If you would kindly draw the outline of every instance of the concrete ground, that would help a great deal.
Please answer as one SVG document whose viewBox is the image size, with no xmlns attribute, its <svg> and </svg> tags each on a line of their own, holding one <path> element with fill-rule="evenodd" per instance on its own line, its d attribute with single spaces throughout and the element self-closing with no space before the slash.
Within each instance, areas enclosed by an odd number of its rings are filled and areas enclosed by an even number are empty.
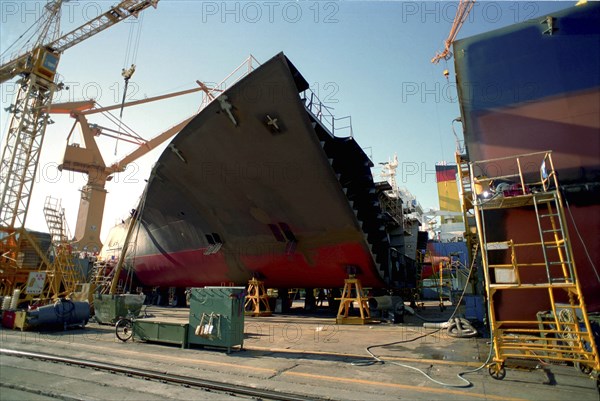
<svg viewBox="0 0 600 401">
<path fill-rule="evenodd" d="M 268 317 L 246 317 L 244 347 L 227 354 L 221 349 L 182 349 L 178 346 L 134 341 L 122 342 L 116 339 L 113 327 L 91 323 L 84 329 L 45 333 L 25 332 L 3 329 L 0 334 L 2 348 L 32 351 L 122 364 L 212 380 L 295 393 L 307 396 L 344 400 L 545 400 L 597 400 L 599 395 L 595 382 L 572 366 L 544 364 L 540 361 L 527 361 L 518 369 L 512 369 L 509 362 L 505 380 L 494 380 L 485 368 L 464 376 L 472 384 L 468 387 L 455 387 L 451 385 L 465 386 L 456 374 L 480 367 L 489 354 L 489 341 L 485 338 L 456 339 L 443 332 L 423 328 L 421 319 L 413 316 L 406 317 L 404 324 L 335 325 L 335 318 L 324 311 L 315 314 L 275 315 Z M 48 398 L 25 397 L 17 395 L 22 378 L 15 371 L 25 363 L 2 355 L 0 361 L 1 386 L 11 390 L 10 396 L 22 400 Z M 157 319 L 187 321 L 188 309 L 149 307 L 147 312 Z M 157 383 L 147 390 L 160 399 L 182 399 L 191 395 L 172 391 L 172 385 Z M 106 385 L 106 398 L 96 389 L 94 395 L 84 395 L 82 399 L 114 399 L 117 394 L 113 388 L 129 388 L 136 385 L 123 383 L 113 375 L 115 382 Z M 448 310 L 443 313 L 432 303 L 419 313 L 428 320 L 443 320 L 448 318 Z M 122 399 L 150 399 L 146 393 L 124 392 L 128 395 Z M 367 347 L 385 363 L 378 363 L 366 352 Z M 85 369 L 78 369 L 80 379 L 90 381 Z M 34 371 L 34 365 L 42 362 L 26 361 L 28 372 Z M 204 393 L 198 399 L 208 399 Z M 415 368 L 429 375 L 433 381 Z M 0 399 L 12 399 L 2 395 Z"/>
</svg>

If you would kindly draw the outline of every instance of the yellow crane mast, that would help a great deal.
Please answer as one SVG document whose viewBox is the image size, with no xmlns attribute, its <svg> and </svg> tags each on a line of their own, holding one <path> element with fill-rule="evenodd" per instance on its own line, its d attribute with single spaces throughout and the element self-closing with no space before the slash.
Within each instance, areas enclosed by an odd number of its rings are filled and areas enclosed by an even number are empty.
<svg viewBox="0 0 600 401">
<path fill-rule="evenodd" d="M 60 12 L 63 0 L 54 0 L 47 3 L 37 30 L 40 33 L 32 48 L 22 49 L 19 55 L 0 65 L 0 83 L 21 75 L 18 92 L 14 102 L 8 109 L 11 115 L 11 120 L 0 160 L 0 295 L 7 295 L 27 282 L 28 273 L 39 268 L 25 268 L 22 262 L 23 256 L 22 247 L 26 244 L 34 249 L 39 255 L 43 265 L 48 265 L 48 260 L 32 236 L 25 229 L 25 223 L 45 132 L 49 119 L 48 113 L 54 92 L 62 87 L 55 79 L 60 56 L 64 51 L 119 22 L 132 16 L 137 17 L 140 12 L 151 6 L 155 8 L 159 0 L 128 0 L 122 1 L 103 14 L 89 21 L 65 35 L 59 36 Z"/>
</svg>

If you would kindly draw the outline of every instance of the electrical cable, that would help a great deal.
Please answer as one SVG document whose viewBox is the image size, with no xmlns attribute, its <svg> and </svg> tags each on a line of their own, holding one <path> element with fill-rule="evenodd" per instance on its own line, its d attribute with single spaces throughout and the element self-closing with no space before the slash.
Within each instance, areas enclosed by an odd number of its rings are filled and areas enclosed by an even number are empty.
<svg viewBox="0 0 600 401">
<path fill-rule="evenodd" d="M 590 263 L 597 278 L 598 282 L 600 282 L 600 276 L 594 263 L 590 255 L 587 247 L 579 231 L 573 215 L 567 198 L 565 197 L 564 197 L 568 212 L 571 219 L 577 235 L 583 247 L 585 253 Z"/>
<path fill-rule="evenodd" d="M 463 375 L 476 372 L 481 370 L 487 366 L 492 358 L 494 348 L 493 333 L 491 333 L 492 340 L 488 343 L 490 344 L 489 351 L 486 361 L 476 369 L 460 372 L 456 376 L 466 384 L 459 385 L 444 383 L 433 378 L 424 371 L 416 367 L 396 362 L 388 361 L 388 363 L 414 370 L 422 374 L 431 381 L 446 387 L 456 387 L 460 388 L 471 387 L 473 383 L 462 377 Z M 439 329 L 412 339 L 377 345 L 372 345 L 366 348 L 366 350 L 374 360 L 370 361 L 358 361 L 351 363 L 356 366 L 368 366 L 377 363 L 383 364 L 386 363 L 383 359 L 374 355 L 371 351 L 372 348 L 382 347 L 415 341 L 416 340 L 439 332 L 442 328 Z M 565 197 L 566 206 L 577 234 L 583 246 L 589 260 L 599 281 L 600 277 L 592 260 L 588 252 L 587 247 L 582 238 L 576 224 L 568 202 Z M 459 301 L 449 321 L 453 319 L 464 296 L 474 265 L 475 259 L 474 256 L 469 271 L 469 275 Z M 574 319 L 572 315 L 567 318 L 562 312 L 560 316 L 562 321 Z M 488 301 L 488 316 L 491 316 L 491 303 Z M 480 201 L 483 205 L 492 199 L 490 199 Z M 482 234 L 484 243 L 486 242 L 485 231 Z M 485 226 L 484 216 L 482 214 L 482 226 Z M 420 318 L 426 320 L 418 314 L 414 314 Z M 540 359 L 537 359 L 543 364 L 547 364 Z M 569 333 L 565 337 L 570 337 Z M 496 198 L 495 194 L 492 198 Z"/>
<path fill-rule="evenodd" d="M 388 363 L 419 372 L 432 382 L 446 387 L 463 388 L 472 387 L 472 383 L 461 376 L 468 374 L 477 372 L 486 367 L 491 359 L 493 352 L 493 341 L 490 341 L 490 346 L 487 358 L 480 366 L 474 369 L 457 373 L 457 377 L 465 384 L 453 384 L 445 383 L 435 379 L 423 370 L 413 366 L 391 361 L 387 361 L 377 356 L 370 350 L 374 348 L 385 347 L 414 341 L 440 332 L 443 328 L 438 329 L 430 332 L 413 338 L 408 340 L 403 340 L 384 344 L 380 344 L 368 346 L 365 350 L 375 360 L 364 360 L 350 362 L 354 366 L 370 366 L 376 364 L 383 364 Z M 454 319 L 460 305 L 465 294 L 475 263 L 476 257 L 474 256 L 471 262 L 468 278 L 454 310 L 448 322 Z M 475 249 L 475 254 L 477 254 L 478 244 Z M 488 314 L 490 304 L 488 302 Z M 417 315 L 419 318 L 423 319 L 422 317 Z"/>
<path fill-rule="evenodd" d="M 462 121 L 460 117 L 456 117 L 458 118 L 453 119 L 451 123 L 451 127 L 456 143 L 456 151 L 461 154 L 462 154 L 466 153 L 466 149 L 464 149 L 464 145 L 463 144 L 462 148 L 460 144 L 461 142 L 459 139 L 454 126 L 454 122 L 460 122 Z M 463 142 L 464 144 L 464 139 L 462 142 Z"/>
</svg>

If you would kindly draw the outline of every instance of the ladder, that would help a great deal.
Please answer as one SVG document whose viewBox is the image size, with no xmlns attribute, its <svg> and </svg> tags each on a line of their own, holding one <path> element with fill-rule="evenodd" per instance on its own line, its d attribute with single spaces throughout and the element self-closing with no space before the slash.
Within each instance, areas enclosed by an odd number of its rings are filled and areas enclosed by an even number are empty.
<svg viewBox="0 0 600 401">
<path fill-rule="evenodd" d="M 47 284 L 48 286 L 45 298 L 48 299 L 55 298 L 64 295 L 68 295 L 75 290 L 77 284 L 81 282 L 82 278 L 74 263 L 72 251 L 69 240 L 70 236 L 65 217 L 64 210 L 61 206 L 60 200 L 47 196 L 44 206 L 44 213 L 51 237 L 54 260 L 49 268 L 47 275 Z"/>
<path fill-rule="evenodd" d="M 474 206 L 490 312 L 489 321 L 495 353 L 488 370 L 493 378 L 500 380 L 506 376 L 505 365 L 507 359 L 529 359 L 571 363 L 585 373 L 597 375 L 600 370 L 600 363 L 579 281 L 569 238 L 562 199 L 550 152 L 540 152 L 507 158 L 480 161 L 470 163 L 471 186 L 475 187 L 477 176 L 494 192 L 495 182 L 503 180 L 505 191 L 496 190 L 491 196 L 473 193 L 472 200 Z M 501 231 L 486 222 L 486 218 L 499 211 L 511 214 L 507 209 L 520 209 L 518 222 L 522 225 L 530 222 L 537 225 L 538 235 L 532 234 L 525 241 L 523 232 L 535 234 L 535 228 L 531 230 L 507 225 Z M 546 310 L 539 310 L 532 316 L 522 311 L 506 310 L 510 294 L 524 296 L 550 307 Z M 498 171 L 517 171 L 513 175 L 492 176 L 481 172 L 492 170 L 485 167 L 492 163 Z M 526 171 L 521 166 L 540 166 L 539 175 Z M 509 237 L 498 240 L 499 232 L 503 233 Z M 508 317 L 511 313 L 515 316 L 528 315 L 521 318 Z M 506 180 L 511 180 L 512 185 L 506 184 Z"/>
<path fill-rule="evenodd" d="M 574 283 L 575 278 L 574 269 L 573 258 L 571 254 L 571 248 L 565 230 L 565 221 L 564 216 L 560 213 L 562 210 L 558 196 L 558 192 L 552 191 L 545 196 L 533 195 L 533 199 L 540 238 L 540 243 L 545 261 L 548 282 L 553 283 L 557 282 Z M 562 277 L 556 277 L 555 267 L 560 267 Z"/>
<path fill-rule="evenodd" d="M 107 294 L 109 293 L 116 266 L 116 262 L 114 261 L 96 260 L 93 265 L 91 272 L 89 276 L 90 278 L 89 282 L 92 287 L 94 292 L 98 294 Z"/>
</svg>

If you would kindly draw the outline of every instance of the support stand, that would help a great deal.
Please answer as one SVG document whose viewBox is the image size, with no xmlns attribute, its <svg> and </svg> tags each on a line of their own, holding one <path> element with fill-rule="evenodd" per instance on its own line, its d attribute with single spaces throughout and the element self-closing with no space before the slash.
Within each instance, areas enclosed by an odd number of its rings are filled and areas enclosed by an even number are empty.
<svg viewBox="0 0 600 401">
<path fill-rule="evenodd" d="M 245 305 L 245 314 L 253 316 L 269 316 L 272 314 L 269 303 L 269 299 L 265 289 L 263 282 L 253 278 L 249 282 Z M 263 307 L 261 311 L 261 306 Z"/>
<path fill-rule="evenodd" d="M 368 298 L 364 296 L 362 286 L 360 280 L 351 275 L 349 279 L 345 279 L 345 284 L 341 298 L 336 298 L 336 300 L 341 300 L 336 319 L 336 324 L 367 324 L 372 321 L 367 302 Z M 349 316 L 349 311 L 354 301 L 357 303 L 360 314 L 360 317 L 356 316 Z M 352 295 L 354 290 L 354 296 Z"/>
</svg>

